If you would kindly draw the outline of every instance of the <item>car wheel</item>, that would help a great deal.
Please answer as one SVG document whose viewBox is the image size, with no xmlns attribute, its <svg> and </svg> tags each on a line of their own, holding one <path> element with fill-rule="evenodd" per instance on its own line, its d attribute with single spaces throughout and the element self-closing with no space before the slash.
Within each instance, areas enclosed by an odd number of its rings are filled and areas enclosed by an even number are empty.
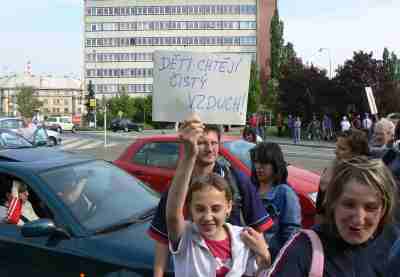
<svg viewBox="0 0 400 277">
<path fill-rule="evenodd" d="M 53 147 L 51 146 L 55 146 L 57 145 L 57 141 L 56 138 L 52 137 L 48 137 L 47 141 L 47 145 Z"/>
<path fill-rule="evenodd" d="M 72 127 L 71 131 L 72 133 L 76 133 L 76 128 L 74 127 Z"/>
<path fill-rule="evenodd" d="M 129 131 L 128 127 L 125 127 L 124 130 L 125 132 L 129 132 Z"/>
</svg>

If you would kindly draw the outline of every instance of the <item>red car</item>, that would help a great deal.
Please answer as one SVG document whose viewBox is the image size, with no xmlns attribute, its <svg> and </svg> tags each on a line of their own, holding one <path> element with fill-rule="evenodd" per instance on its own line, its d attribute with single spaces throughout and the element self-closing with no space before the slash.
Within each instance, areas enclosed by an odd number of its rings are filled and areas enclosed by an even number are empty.
<svg viewBox="0 0 400 277">
<path fill-rule="evenodd" d="M 183 147 L 178 140 L 177 135 L 157 135 L 139 138 L 127 148 L 123 154 L 118 159 L 114 161 L 114 164 L 150 185 L 151 188 L 159 192 L 165 191 L 170 183 L 174 174 L 179 158 L 182 155 Z M 314 221 L 315 209 L 315 203 L 319 182 L 320 176 L 312 172 L 289 165 L 288 168 L 289 175 L 288 182 L 298 194 L 302 208 L 303 227 L 308 227 L 312 225 Z M 224 136 L 222 140 L 222 144 L 218 161 L 223 164 L 228 164 L 250 176 L 251 174 L 251 165 L 249 151 L 255 145 L 246 141 L 233 137 Z"/>
</svg>

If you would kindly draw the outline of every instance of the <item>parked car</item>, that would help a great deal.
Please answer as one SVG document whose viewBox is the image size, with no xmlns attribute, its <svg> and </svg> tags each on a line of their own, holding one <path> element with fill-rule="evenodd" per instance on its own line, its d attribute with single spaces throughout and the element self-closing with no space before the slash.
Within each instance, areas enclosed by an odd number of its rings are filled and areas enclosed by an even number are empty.
<svg viewBox="0 0 400 277">
<path fill-rule="evenodd" d="M 173 178 L 177 164 L 183 150 L 182 146 L 179 142 L 176 134 L 172 135 L 156 135 L 136 139 L 114 163 L 114 164 L 140 179 L 147 184 L 153 189 L 159 192 L 165 191 Z M 289 165 L 288 170 L 289 174 L 288 181 L 298 195 L 302 206 L 303 226 L 308 227 L 314 223 L 315 208 L 315 204 L 319 183 L 320 176 L 312 172 Z M 251 174 L 251 164 L 249 150 L 256 145 L 231 136 L 223 136 L 220 149 L 219 162 L 232 167 L 243 172 L 249 177 Z"/>
<path fill-rule="evenodd" d="M 0 276 L 148 276 L 152 276 L 154 253 L 154 243 L 146 234 L 159 199 L 158 194 L 151 190 L 139 180 L 108 162 L 51 148 L 0 150 L 0 199 L 5 199 L 15 180 L 28 185 L 29 200 L 40 219 L 25 223 L 21 226 L 0 222 L 1 265 Z"/>
<path fill-rule="evenodd" d="M 47 143 L 47 145 L 51 146 L 55 146 L 61 144 L 62 139 L 59 133 L 51 130 L 46 129 L 43 125 L 39 125 L 35 128 L 25 127 L 22 119 L 15 117 L 4 117 L 0 119 L 0 128 L 11 130 L 18 133 L 23 136 L 32 143 L 36 145 L 39 141 Z"/>
<path fill-rule="evenodd" d="M 143 131 L 143 126 L 144 125 L 135 123 L 128 119 L 124 118 L 116 118 L 111 121 L 111 130 L 114 132 L 121 131 L 121 130 L 126 132 L 133 131 L 139 132 Z"/>
<path fill-rule="evenodd" d="M 76 127 L 74 123 L 72 121 L 72 117 L 68 116 L 50 116 L 46 118 L 45 123 L 45 124 L 48 129 L 56 131 L 60 133 L 67 131 L 76 132 Z"/>
</svg>

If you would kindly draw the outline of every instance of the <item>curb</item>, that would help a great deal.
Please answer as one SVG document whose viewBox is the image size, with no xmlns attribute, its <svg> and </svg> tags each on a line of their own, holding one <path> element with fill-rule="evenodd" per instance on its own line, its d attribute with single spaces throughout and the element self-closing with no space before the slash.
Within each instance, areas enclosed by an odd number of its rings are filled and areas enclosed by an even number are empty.
<svg viewBox="0 0 400 277">
<path fill-rule="evenodd" d="M 283 145 L 298 146 L 314 148 L 322 148 L 331 149 L 335 149 L 335 146 L 323 145 L 319 145 L 303 144 L 297 144 L 286 142 L 282 142 L 274 140 L 266 140 L 268 141 L 277 143 Z"/>
</svg>

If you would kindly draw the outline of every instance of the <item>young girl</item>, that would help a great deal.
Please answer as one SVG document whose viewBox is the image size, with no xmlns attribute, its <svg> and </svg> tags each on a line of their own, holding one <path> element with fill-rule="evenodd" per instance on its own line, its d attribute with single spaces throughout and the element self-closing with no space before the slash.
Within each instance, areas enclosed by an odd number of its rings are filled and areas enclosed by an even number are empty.
<svg viewBox="0 0 400 277">
<path fill-rule="evenodd" d="M 299 199 L 297 195 L 290 186 L 287 185 L 287 179 L 288 175 L 287 166 L 283 154 L 279 145 L 275 143 L 262 142 L 250 150 L 250 156 L 253 164 L 252 181 L 257 187 L 258 194 L 262 201 L 269 215 L 273 218 L 274 224 L 269 230 L 265 232 L 265 237 L 268 242 L 272 259 L 273 259 L 285 243 L 292 235 L 298 231 L 301 226 L 301 209 Z"/>
<path fill-rule="evenodd" d="M 269 254 L 266 244 L 263 250 L 256 252 L 258 257 L 241 241 L 241 234 L 256 232 L 251 229 L 233 226 L 225 222 L 232 209 L 232 193 L 224 178 L 213 173 L 209 174 L 196 174 L 197 178 L 190 181 L 198 152 L 198 142 L 203 133 L 203 124 L 196 116 L 189 121 L 185 122 L 180 131 L 179 136 L 184 145 L 184 158 L 180 160 L 168 195 L 167 204 L 167 224 L 171 251 L 173 255 L 175 270 L 175 276 L 215 276 L 219 277 L 226 276 L 255 276 L 258 264 L 261 269 L 269 264 Z M 183 214 L 185 202 L 186 202 L 192 222 L 185 221 Z"/>
</svg>

